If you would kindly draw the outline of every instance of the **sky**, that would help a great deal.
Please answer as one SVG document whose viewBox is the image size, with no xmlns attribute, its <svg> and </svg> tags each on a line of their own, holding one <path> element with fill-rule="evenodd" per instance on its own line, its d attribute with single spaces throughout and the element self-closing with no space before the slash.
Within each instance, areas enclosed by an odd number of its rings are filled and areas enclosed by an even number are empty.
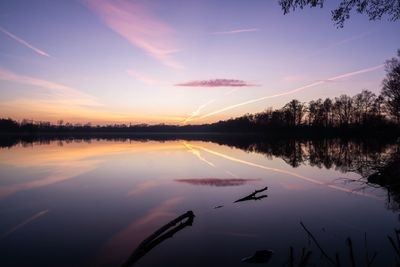
<svg viewBox="0 0 400 267">
<path fill-rule="evenodd" d="M 264 1 L 224 0 L 52 0 L 1 0 L 0 5 L 0 117 L 10 117 L 17 120 L 28 119 L 39 121 L 106 124 L 119 123 L 139 123 L 194 124 L 207 123 L 262 111 L 269 107 L 279 108 L 294 98 L 304 102 L 316 99 L 347 94 L 351 96 L 365 89 L 379 94 L 385 73 L 383 63 L 395 55 L 400 46 L 400 22 L 391 22 L 384 18 L 380 21 L 369 21 L 367 16 L 353 13 L 343 28 L 336 28 L 329 13 L 337 6 L 339 1 L 327 1 L 323 8 L 303 9 L 284 15 L 277 0 Z"/>
</svg>

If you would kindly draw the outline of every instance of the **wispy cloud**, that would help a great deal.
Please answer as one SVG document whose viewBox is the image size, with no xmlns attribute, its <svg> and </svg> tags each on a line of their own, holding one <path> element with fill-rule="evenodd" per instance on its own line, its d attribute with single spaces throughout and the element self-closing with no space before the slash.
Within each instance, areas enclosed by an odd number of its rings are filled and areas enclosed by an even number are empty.
<svg viewBox="0 0 400 267">
<path fill-rule="evenodd" d="M 136 80 L 148 85 L 159 85 L 159 86 L 168 84 L 167 83 L 167 82 L 156 79 L 147 74 L 131 69 L 127 69 L 126 72 L 129 76 Z"/>
<path fill-rule="evenodd" d="M 304 76 L 299 74 L 294 74 L 296 75 L 288 75 L 283 77 L 282 80 L 285 82 L 292 82 L 297 81 L 304 80 Z"/>
<path fill-rule="evenodd" d="M 54 98 L 56 98 L 60 101 L 67 103 L 73 101 L 73 103 L 77 105 L 90 106 L 98 106 L 100 105 L 94 97 L 81 91 L 71 87 L 58 83 L 46 80 L 36 78 L 28 76 L 21 75 L 8 70 L 0 68 L 0 80 L 12 82 L 27 85 L 38 87 L 44 89 Z"/>
<path fill-rule="evenodd" d="M 336 76 L 334 76 L 324 80 L 319 80 L 315 82 L 296 88 L 292 90 L 276 94 L 266 96 L 245 101 L 237 104 L 231 105 L 225 107 L 203 115 L 198 117 L 192 118 L 190 121 L 202 119 L 224 112 L 242 106 L 251 104 L 269 99 L 287 95 L 293 94 L 300 91 L 326 83 L 350 77 L 357 75 L 374 71 L 383 68 L 384 64 L 381 64 L 376 66 L 355 71 L 346 73 Z"/>
<path fill-rule="evenodd" d="M 135 1 L 107 0 L 82 0 L 82 2 L 100 18 L 105 25 L 123 37 L 135 46 L 141 49 L 165 65 L 174 68 L 180 68 L 183 66 L 173 58 L 172 54 L 179 51 L 175 45 L 174 31 L 165 23 L 154 16 L 142 5 Z"/>
<path fill-rule="evenodd" d="M 257 85 L 242 80 L 232 79 L 214 79 L 210 80 L 199 80 L 182 83 L 175 84 L 175 86 L 188 87 L 211 87 L 209 88 L 218 87 L 244 87 L 255 86 Z"/>
<path fill-rule="evenodd" d="M 307 59 L 307 60 L 311 57 L 318 55 L 336 47 L 361 39 L 372 34 L 374 32 L 372 31 L 367 31 L 344 39 L 334 42 L 326 46 L 315 50 L 310 54 L 306 55 L 303 57 L 300 58 L 302 59 Z"/>
<path fill-rule="evenodd" d="M 0 68 L 0 81 L 5 81 L 18 84 L 27 85 L 29 89 L 26 94 L 17 94 L 14 99 L 0 101 L 0 113 L 4 116 L 9 116 L 19 120 L 28 116 L 35 119 L 55 121 L 61 118 L 68 120 L 73 120 L 82 122 L 93 121 L 91 122 L 101 121 L 105 122 L 110 121 L 127 121 L 133 117 L 128 114 L 123 114 L 104 110 L 104 105 L 98 102 L 97 98 L 91 95 L 72 87 L 55 82 L 15 73 L 9 70 Z M 7 86 L 12 88 L 12 84 Z"/>
<path fill-rule="evenodd" d="M 212 34 L 218 35 L 233 34 L 243 33 L 250 32 L 256 32 L 260 30 L 257 28 L 241 28 L 239 29 L 234 29 L 225 31 L 221 31 L 213 32 Z"/>
<path fill-rule="evenodd" d="M 1 27 L 0 28 L 0 32 L 1 32 L 8 36 L 19 43 L 27 47 L 32 50 L 38 54 L 43 56 L 50 57 L 50 55 L 46 52 L 32 45 L 26 41 L 8 31 Z"/>
</svg>

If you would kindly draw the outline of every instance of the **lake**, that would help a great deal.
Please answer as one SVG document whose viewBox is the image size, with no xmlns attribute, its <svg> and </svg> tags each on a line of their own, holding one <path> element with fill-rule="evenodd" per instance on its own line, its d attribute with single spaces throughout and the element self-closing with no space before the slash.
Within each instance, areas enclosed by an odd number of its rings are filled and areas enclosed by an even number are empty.
<svg viewBox="0 0 400 267">
<path fill-rule="evenodd" d="M 386 235 L 391 235 L 395 241 L 395 229 L 399 228 L 399 189 L 388 171 L 398 168 L 399 143 L 394 140 L 379 141 L 325 140 L 238 140 L 220 137 L 208 140 L 188 139 L 151 140 L 139 138 L 41 140 L 32 142 L 16 142 L 0 148 L 0 266 L 119 266 L 126 261 L 139 244 L 155 231 L 180 215 L 190 210 L 196 215 L 192 220 L 158 242 L 135 261 L 134 266 L 253 266 L 242 259 L 253 255 L 256 250 L 272 250 L 273 254 L 265 266 L 288 266 L 290 246 L 297 266 L 303 249 L 312 253 L 308 264 L 316 266 L 331 266 L 311 237 L 301 225 L 301 221 L 330 258 L 334 259 L 338 252 L 342 266 L 350 266 L 347 238 L 351 238 L 355 260 L 359 266 L 365 266 L 367 248 L 370 258 L 377 252 L 373 266 L 394 266 L 396 255 Z M 246 201 L 234 202 L 266 187 L 269 188 Z"/>
</svg>

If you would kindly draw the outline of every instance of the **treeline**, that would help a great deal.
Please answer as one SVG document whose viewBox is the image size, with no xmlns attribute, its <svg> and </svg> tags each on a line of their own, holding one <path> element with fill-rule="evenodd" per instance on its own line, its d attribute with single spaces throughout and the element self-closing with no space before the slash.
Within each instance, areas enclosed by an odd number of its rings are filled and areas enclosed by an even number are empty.
<svg viewBox="0 0 400 267">
<path fill-rule="evenodd" d="M 236 132 L 279 133 L 286 132 L 290 130 L 299 133 L 319 133 L 323 132 L 338 133 L 344 133 L 358 130 L 364 134 L 391 129 L 396 131 L 400 130 L 398 121 L 390 114 L 385 98 L 381 95 L 377 96 L 370 91 L 365 90 L 354 96 L 342 95 L 333 99 L 328 98 L 315 100 L 305 103 L 296 100 L 292 100 L 281 108 L 275 110 L 270 108 L 261 113 L 249 114 L 239 117 L 210 124 L 194 125 L 170 125 L 160 124 L 156 125 L 138 124 L 132 125 L 122 124 L 104 125 L 78 124 L 64 123 L 60 120 L 56 125 L 49 122 L 37 122 L 30 120 L 24 120 L 20 122 L 10 119 L 0 119 L 0 131 L 4 133 L 20 133 L 29 134 L 52 133 L 146 133 L 156 133 L 223 132 Z"/>
<path fill-rule="evenodd" d="M 218 122 L 217 125 L 234 126 L 238 128 L 274 129 L 287 128 L 341 129 L 352 128 L 367 128 L 374 129 L 398 126 L 398 121 L 391 117 L 385 99 L 382 95 L 377 96 L 373 93 L 367 90 L 363 90 L 362 92 L 352 97 L 346 95 L 342 95 L 333 99 L 328 98 L 324 99 L 313 100 L 307 103 L 303 103 L 295 99 L 286 104 L 283 108 L 275 110 L 270 108 L 263 112 L 255 114 L 247 114 L 238 118 Z"/>
</svg>

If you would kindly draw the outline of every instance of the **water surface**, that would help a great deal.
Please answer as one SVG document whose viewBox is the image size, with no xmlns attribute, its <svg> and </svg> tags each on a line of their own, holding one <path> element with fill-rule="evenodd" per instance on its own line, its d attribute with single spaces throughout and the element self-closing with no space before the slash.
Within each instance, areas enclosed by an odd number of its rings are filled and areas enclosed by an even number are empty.
<svg viewBox="0 0 400 267">
<path fill-rule="evenodd" d="M 294 248 L 295 256 L 299 260 L 302 247 L 313 252 L 310 263 L 320 266 L 329 266 L 300 225 L 302 221 L 332 258 L 338 251 L 345 267 L 348 260 L 346 237 L 352 237 L 357 261 L 364 263 L 366 233 L 369 253 L 379 252 L 375 262 L 376 266 L 388 265 L 393 266 L 396 258 L 386 236 L 399 226 L 397 194 L 386 185 L 369 179 L 374 172 L 397 156 L 399 149 L 396 143 L 378 144 L 335 140 L 241 143 L 173 140 L 169 141 L 94 140 L 59 140 L 37 143 L 21 143 L 0 149 L 0 266 L 120 266 L 143 240 L 161 226 L 188 210 L 192 210 L 195 215 L 193 223 L 159 244 L 138 261 L 134 266 L 247 266 L 241 259 L 263 249 L 273 250 L 274 254 L 267 266 L 281 266 L 287 263 L 290 245 Z M 262 192 L 268 196 L 258 200 L 233 203 L 238 199 L 268 185 L 268 191 Z"/>
</svg>

